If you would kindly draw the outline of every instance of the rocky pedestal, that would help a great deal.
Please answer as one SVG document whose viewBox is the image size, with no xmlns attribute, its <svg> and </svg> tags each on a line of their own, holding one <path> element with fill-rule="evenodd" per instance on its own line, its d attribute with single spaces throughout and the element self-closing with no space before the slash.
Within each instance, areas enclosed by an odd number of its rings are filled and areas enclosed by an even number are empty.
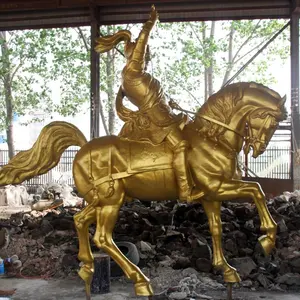
<svg viewBox="0 0 300 300">
<path fill-rule="evenodd" d="M 211 237 L 206 217 L 201 204 L 188 205 L 170 201 L 162 202 L 143 203 L 138 201 L 134 201 L 124 205 L 120 212 L 120 216 L 114 232 L 115 241 L 124 241 L 136 244 L 140 257 L 139 268 L 149 268 L 153 270 L 160 268 L 172 268 L 176 270 L 182 270 L 190 268 L 222 284 L 222 276 L 212 268 Z M 278 231 L 276 247 L 269 257 L 265 257 L 258 243 L 258 239 L 261 235 L 259 218 L 255 206 L 249 203 L 225 203 L 222 209 L 223 239 L 223 247 L 226 257 L 230 263 L 239 270 L 242 280 L 241 286 L 252 289 L 291 290 L 300 289 L 300 203 L 298 194 L 287 194 L 269 200 L 268 205 L 270 212 L 278 224 Z M 14 254 L 18 255 L 23 264 L 22 275 L 27 276 L 55 277 L 76 276 L 79 262 L 77 258 L 78 250 L 78 241 L 73 221 L 73 216 L 80 208 L 59 208 L 52 210 L 14 215 L 8 220 L 0 221 L 1 228 L 5 228 L 5 237 L 9 232 L 9 240 L 0 244 L 0 257 L 10 256 Z M 89 231 L 91 239 L 95 232 L 95 227 L 91 226 Z M 91 241 L 93 253 L 99 251 Z"/>
</svg>

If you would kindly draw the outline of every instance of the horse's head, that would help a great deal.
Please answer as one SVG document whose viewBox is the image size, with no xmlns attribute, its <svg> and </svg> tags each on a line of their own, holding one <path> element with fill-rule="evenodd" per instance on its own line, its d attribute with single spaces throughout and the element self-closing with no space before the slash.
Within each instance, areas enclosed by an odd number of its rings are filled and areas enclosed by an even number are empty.
<svg viewBox="0 0 300 300">
<path fill-rule="evenodd" d="M 240 82 L 229 85 L 210 97 L 196 114 L 195 123 L 197 130 L 200 134 L 231 147 L 237 151 L 240 151 L 244 140 L 244 151 L 247 155 L 252 147 L 253 152 L 253 157 L 256 157 L 264 152 L 280 121 L 286 119 L 286 111 L 284 105 L 285 101 L 285 97 L 283 98 L 276 92 L 263 85 L 252 82 Z M 225 136 L 229 131 L 230 135 Z M 245 129 L 247 129 L 247 133 L 245 135 Z M 223 143 L 224 139 L 227 142 Z"/>
<path fill-rule="evenodd" d="M 279 122 L 286 118 L 286 110 L 284 104 L 286 100 L 286 95 L 282 98 L 275 92 L 261 85 L 258 85 L 253 83 L 258 90 L 252 94 L 258 98 L 255 99 L 260 101 L 260 105 L 249 112 L 247 116 L 246 122 L 247 126 L 247 133 L 245 137 L 244 151 L 247 155 L 252 147 L 253 152 L 252 156 L 256 158 L 266 150 L 267 146 L 278 126 Z"/>
</svg>

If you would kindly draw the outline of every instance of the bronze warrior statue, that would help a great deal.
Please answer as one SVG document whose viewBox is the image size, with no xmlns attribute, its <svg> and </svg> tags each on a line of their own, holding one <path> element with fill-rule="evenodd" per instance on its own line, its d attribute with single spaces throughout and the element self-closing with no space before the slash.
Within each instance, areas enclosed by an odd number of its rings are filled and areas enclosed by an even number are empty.
<svg viewBox="0 0 300 300">
<path fill-rule="evenodd" d="M 80 130 L 72 124 L 65 122 L 53 122 L 44 127 L 32 148 L 18 153 L 0 171 L 0 186 L 8 184 L 16 184 L 38 175 L 44 174 L 57 165 L 63 152 L 70 146 L 75 145 L 81 147 L 76 155 L 73 164 L 73 174 L 75 185 L 88 204 L 74 218 L 79 241 L 79 252 L 78 257 L 82 264 L 78 274 L 85 282 L 87 299 L 91 299 L 90 288 L 94 270 L 94 260 L 90 245 L 89 226 L 96 222 L 96 231 L 93 238 L 95 245 L 104 250 L 120 265 L 125 275 L 135 283 L 135 291 L 137 295 L 150 296 L 153 292 L 150 281 L 139 268 L 127 259 L 113 242 L 113 231 L 118 218 L 119 210 L 125 201 L 135 198 L 146 201 L 185 200 L 201 203 L 207 216 L 212 239 L 213 253 L 213 265 L 223 271 L 223 280 L 229 284 L 241 281 L 238 272 L 227 262 L 222 249 L 222 236 L 221 205 L 224 200 L 251 198 L 256 205 L 261 223 L 261 229 L 265 234 L 260 237 L 259 241 L 265 253 L 269 254 L 275 246 L 277 226 L 268 209 L 263 191 L 258 183 L 244 181 L 236 176 L 237 164 L 237 154 L 243 149 L 246 154 L 253 149 L 253 157 L 257 157 L 264 152 L 280 121 L 286 118 L 285 101 L 279 94 L 263 85 L 252 82 L 240 82 L 229 85 L 211 96 L 195 115 L 194 119 L 187 123 L 183 116 L 176 116 L 167 105 L 163 91 L 158 81 L 146 72 L 147 46 L 149 35 L 158 18 L 158 14 L 153 6 L 149 19 L 144 25 L 136 42 L 131 42 L 131 35 L 129 31 L 121 31 L 112 36 L 99 38 L 96 50 L 100 52 L 106 52 L 121 41 L 125 41 L 125 51 L 127 62 L 122 73 L 122 85 L 117 96 L 117 112 L 125 123 L 119 136 L 109 136 L 96 138 L 88 142 Z M 135 113 L 121 105 L 124 95 L 140 109 Z"/>
<path fill-rule="evenodd" d="M 139 35 L 135 42 L 131 42 L 131 32 L 127 30 L 122 30 L 111 36 L 101 37 L 97 40 L 98 44 L 95 48 L 96 51 L 102 53 L 110 50 L 115 46 L 122 41 L 125 42 L 125 49 L 126 65 L 123 69 L 122 74 L 122 84 L 121 89 L 123 94 L 135 105 L 150 118 L 151 122 L 158 126 L 158 130 L 152 130 L 151 141 L 159 144 L 165 139 L 169 144 L 174 154 L 173 165 L 179 190 L 179 196 L 180 200 L 184 200 L 191 201 L 198 198 L 203 195 L 203 191 L 197 189 L 192 179 L 187 158 L 188 141 L 183 136 L 182 131 L 178 125 L 178 122 L 181 115 L 176 116 L 166 102 L 165 95 L 159 81 L 146 72 L 147 60 L 149 57 L 148 39 L 152 29 L 155 25 L 158 19 L 158 13 L 153 5 L 149 20 L 145 22 Z"/>
</svg>

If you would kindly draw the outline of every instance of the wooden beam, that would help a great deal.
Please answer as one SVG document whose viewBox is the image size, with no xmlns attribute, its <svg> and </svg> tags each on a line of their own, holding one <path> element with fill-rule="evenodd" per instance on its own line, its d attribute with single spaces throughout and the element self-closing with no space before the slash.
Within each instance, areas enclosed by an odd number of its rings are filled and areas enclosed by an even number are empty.
<svg viewBox="0 0 300 300">
<path fill-rule="evenodd" d="M 15 12 L 13 13 L 0 13 L 0 30 L 4 31 L 5 30 L 32 29 L 44 28 L 65 27 L 83 26 L 90 25 L 90 13 L 88 8 L 83 8 L 81 9 L 64 9 L 60 10 L 38 11 Z"/>
<path fill-rule="evenodd" d="M 232 19 L 248 19 L 271 18 L 289 18 L 291 13 L 291 3 L 289 0 L 277 1 L 272 2 L 268 0 L 256 1 L 244 0 L 246 1 L 216 1 L 206 2 L 200 1 L 194 2 L 190 1 L 174 3 L 160 2 L 156 4 L 157 9 L 159 12 L 161 22 L 186 21 L 221 20 Z M 100 6 L 100 24 L 108 24 L 133 23 L 143 22 L 148 18 L 149 10 L 149 4 L 145 4 L 133 5 L 128 4 L 124 5 L 120 5 Z"/>
<path fill-rule="evenodd" d="M 300 0 L 292 0 L 291 11 L 293 13 L 299 13 L 300 11 Z"/>
<path fill-rule="evenodd" d="M 289 18 L 293 9 L 298 9 L 298 0 L 245 0 L 241 1 L 231 0 L 191 0 L 187 1 L 181 0 L 162 0 L 158 1 L 146 0 L 41 0 L 0 0 L 0 30 L 9 29 L 22 29 L 54 27 L 71 26 L 90 25 L 89 12 L 90 3 L 99 8 L 101 12 L 99 21 L 103 24 L 109 24 L 132 23 L 144 22 L 147 18 L 151 4 L 154 3 L 159 11 L 161 22 L 181 21 L 212 20 L 239 19 L 268 18 Z"/>
</svg>

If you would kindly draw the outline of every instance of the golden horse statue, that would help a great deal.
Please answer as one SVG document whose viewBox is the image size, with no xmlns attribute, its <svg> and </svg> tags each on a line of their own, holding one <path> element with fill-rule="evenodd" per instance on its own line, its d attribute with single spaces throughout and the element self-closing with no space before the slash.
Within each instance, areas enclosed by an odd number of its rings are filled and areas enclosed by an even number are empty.
<svg viewBox="0 0 300 300">
<path fill-rule="evenodd" d="M 178 188 L 172 165 L 173 153 L 165 141 L 157 145 L 146 141 L 133 141 L 126 137 L 110 136 L 96 138 L 88 142 L 80 130 L 73 125 L 66 122 L 52 122 L 43 128 L 36 142 L 30 150 L 20 152 L 14 157 L 0 171 L 0 185 L 17 184 L 35 176 L 45 173 L 56 165 L 65 149 L 73 145 L 81 147 L 73 161 L 73 175 L 77 189 L 89 205 L 74 216 L 75 224 L 79 239 L 79 260 L 83 262 L 78 275 L 85 281 L 87 299 L 90 299 L 90 286 L 94 270 L 93 257 L 90 246 L 88 228 L 92 223 L 96 223 L 96 230 L 93 240 L 96 245 L 106 251 L 123 270 L 126 276 L 134 282 L 136 295 L 147 296 L 153 294 L 149 279 L 142 273 L 140 269 L 126 258 L 114 243 L 112 236 L 120 208 L 126 200 L 133 198 L 152 201 L 178 200 Z M 224 256 L 221 243 L 222 231 L 220 213 L 222 201 L 234 199 L 252 198 L 257 208 L 261 222 L 261 230 L 266 233 L 260 237 L 259 242 L 267 255 L 275 245 L 276 233 L 276 224 L 269 213 L 263 191 L 258 183 L 244 181 L 237 177 L 237 154 L 243 149 L 247 154 L 252 147 L 254 158 L 264 152 L 279 122 L 287 116 L 284 105 L 285 100 L 276 92 L 260 84 L 242 82 L 229 85 L 210 97 L 196 114 L 194 119 L 183 128 L 182 133 L 190 145 L 187 156 L 194 182 L 198 189 L 204 192 L 194 202 L 201 202 L 207 216 L 213 243 L 213 265 L 223 270 L 224 281 L 230 283 L 240 282 L 240 278 L 235 268 L 229 265 Z"/>
</svg>

